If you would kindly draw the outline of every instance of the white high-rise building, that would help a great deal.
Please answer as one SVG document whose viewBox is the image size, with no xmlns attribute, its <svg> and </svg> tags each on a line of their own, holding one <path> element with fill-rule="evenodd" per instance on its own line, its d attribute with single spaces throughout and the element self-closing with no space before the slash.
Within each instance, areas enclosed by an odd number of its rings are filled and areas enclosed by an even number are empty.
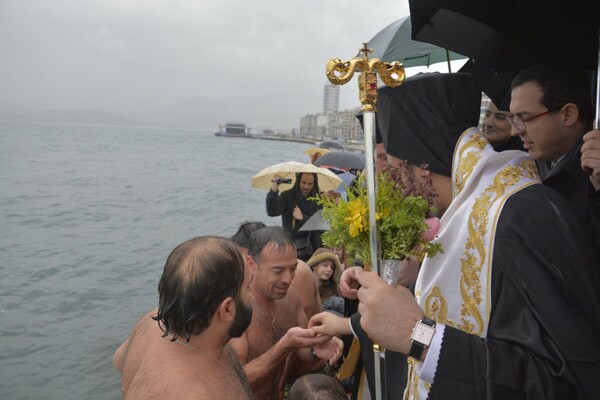
<svg viewBox="0 0 600 400">
<path fill-rule="evenodd" d="M 324 87 L 323 104 L 323 114 L 327 114 L 333 112 L 337 112 L 339 108 L 339 93 L 340 89 L 338 85 L 334 85 L 332 84 L 326 83 Z"/>
</svg>

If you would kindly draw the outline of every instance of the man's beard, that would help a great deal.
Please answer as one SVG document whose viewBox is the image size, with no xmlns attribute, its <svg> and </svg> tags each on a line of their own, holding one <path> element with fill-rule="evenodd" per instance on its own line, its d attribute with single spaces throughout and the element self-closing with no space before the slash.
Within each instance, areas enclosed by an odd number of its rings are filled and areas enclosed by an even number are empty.
<svg viewBox="0 0 600 400">
<path fill-rule="evenodd" d="M 246 330 L 250 324 L 252 319 L 252 306 L 245 304 L 243 300 L 239 297 L 235 300 L 236 310 L 236 314 L 233 322 L 228 331 L 230 337 L 235 338 L 240 337 Z"/>
</svg>

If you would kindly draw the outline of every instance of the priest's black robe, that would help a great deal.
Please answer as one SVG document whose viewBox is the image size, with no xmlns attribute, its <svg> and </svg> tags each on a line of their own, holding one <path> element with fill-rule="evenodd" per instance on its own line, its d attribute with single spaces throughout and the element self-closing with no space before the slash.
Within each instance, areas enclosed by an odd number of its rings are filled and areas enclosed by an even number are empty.
<svg viewBox="0 0 600 400">
<path fill-rule="evenodd" d="M 502 209 L 496 230 L 492 266 L 491 306 L 487 337 L 481 338 L 448 326 L 445 331 L 437 367 L 428 399 L 600 399 L 600 271 L 593 247 L 569 207 L 557 193 L 542 185 L 532 185 L 511 196 Z"/>
</svg>

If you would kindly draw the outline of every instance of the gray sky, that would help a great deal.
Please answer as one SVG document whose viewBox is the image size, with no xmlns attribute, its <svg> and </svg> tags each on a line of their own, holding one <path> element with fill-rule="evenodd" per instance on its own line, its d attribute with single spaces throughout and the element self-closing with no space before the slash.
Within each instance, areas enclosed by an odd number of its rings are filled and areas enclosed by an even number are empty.
<svg viewBox="0 0 600 400">
<path fill-rule="evenodd" d="M 407 0 L 382 0 L 370 2 L 354 0 L 96 0 L 0 0 L 0 107 L 53 108 L 89 108 L 130 113 L 145 111 L 200 96 L 212 99 L 242 97 L 262 102 L 269 113 L 290 115 L 291 127 L 297 126 L 300 116 L 321 111 L 323 86 L 326 82 L 325 65 L 330 58 L 351 59 L 359 47 L 387 25 L 409 13 Z M 356 78 L 341 88 L 340 109 L 358 106 Z"/>
</svg>

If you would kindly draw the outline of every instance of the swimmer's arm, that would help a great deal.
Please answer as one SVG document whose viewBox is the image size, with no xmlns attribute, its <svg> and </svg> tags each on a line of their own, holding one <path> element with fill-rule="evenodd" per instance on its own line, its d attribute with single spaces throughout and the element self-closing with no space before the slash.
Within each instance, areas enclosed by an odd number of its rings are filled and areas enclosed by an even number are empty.
<svg viewBox="0 0 600 400">
<path fill-rule="evenodd" d="M 325 361 L 315 357 L 314 350 L 314 344 L 309 347 L 298 348 L 296 351 L 299 357 L 303 362 L 310 365 L 314 365 L 318 363 L 323 367 L 325 367 Z M 308 321 L 305 313 L 303 309 L 300 304 L 296 306 L 297 322 L 299 327 L 306 329 L 308 326 Z M 330 337 L 325 338 L 323 335 L 321 342 L 327 342 Z"/>
<path fill-rule="evenodd" d="M 249 383 L 253 391 L 258 391 L 267 383 L 272 381 L 273 375 L 278 368 L 283 368 L 283 363 L 287 355 L 294 349 L 290 345 L 288 338 L 288 333 L 265 353 L 249 362 L 247 362 L 248 354 L 248 350 L 249 342 L 245 333 L 242 337 L 230 340 L 230 345 L 236 352 L 242 364 Z"/>
</svg>

